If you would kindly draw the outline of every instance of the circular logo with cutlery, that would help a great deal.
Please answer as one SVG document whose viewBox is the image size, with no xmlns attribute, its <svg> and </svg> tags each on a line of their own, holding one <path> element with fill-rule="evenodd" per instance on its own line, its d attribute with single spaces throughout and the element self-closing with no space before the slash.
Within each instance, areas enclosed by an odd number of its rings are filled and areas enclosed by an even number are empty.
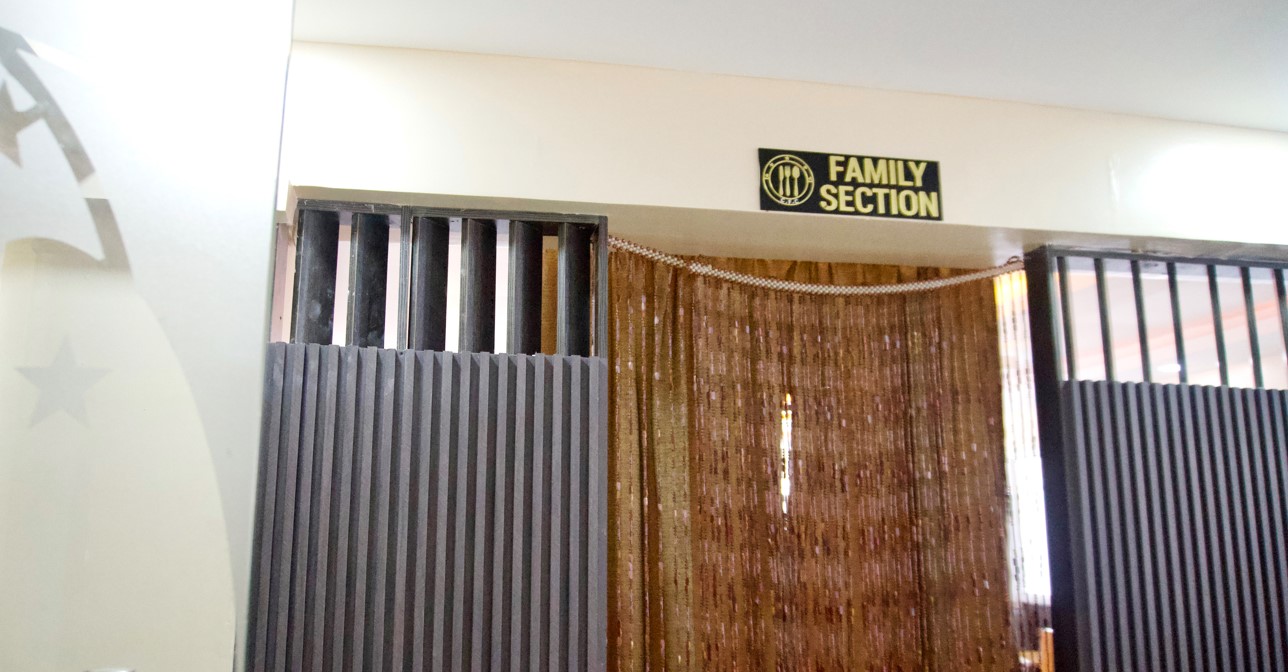
<svg viewBox="0 0 1288 672">
<path fill-rule="evenodd" d="M 804 160 L 792 154 L 781 154 L 774 157 L 765 164 L 762 174 L 762 185 L 765 192 L 773 201 L 784 206 L 797 206 L 807 200 L 814 190 L 815 180 L 812 170 Z"/>
</svg>

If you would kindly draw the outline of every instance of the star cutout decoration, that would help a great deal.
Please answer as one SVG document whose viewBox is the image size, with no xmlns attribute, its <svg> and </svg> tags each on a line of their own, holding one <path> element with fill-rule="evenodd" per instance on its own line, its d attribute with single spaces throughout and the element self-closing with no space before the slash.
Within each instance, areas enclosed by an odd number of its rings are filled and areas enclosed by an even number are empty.
<svg viewBox="0 0 1288 672">
<path fill-rule="evenodd" d="M 107 369 L 79 366 L 69 344 L 65 338 L 52 363 L 43 367 L 17 367 L 17 371 L 39 390 L 39 400 L 28 426 L 33 426 L 61 410 L 88 427 L 84 394 L 107 373 Z"/>
<path fill-rule="evenodd" d="M 6 81 L 0 85 L 0 151 L 16 165 L 21 167 L 21 159 L 18 141 L 18 133 L 39 120 L 42 114 L 41 105 L 37 105 L 19 112 L 15 107 Z"/>
</svg>

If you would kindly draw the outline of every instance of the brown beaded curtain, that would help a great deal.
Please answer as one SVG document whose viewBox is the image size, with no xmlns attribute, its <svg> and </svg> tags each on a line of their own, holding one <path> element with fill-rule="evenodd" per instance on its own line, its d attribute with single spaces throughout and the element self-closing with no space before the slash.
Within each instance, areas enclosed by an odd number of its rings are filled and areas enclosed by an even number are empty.
<svg viewBox="0 0 1288 672">
<path fill-rule="evenodd" d="M 1013 670 L 1018 658 L 1010 630 L 1001 387 L 993 282 L 987 280 L 931 291 L 883 296 L 825 297 L 754 288 L 705 277 L 615 249 L 610 256 L 613 401 L 610 450 L 609 623 L 610 670 Z M 718 267 L 782 279 L 843 284 L 881 284 L 940 276 L 942 270 L 749 260 L 701 259 Z"/>
</svg>

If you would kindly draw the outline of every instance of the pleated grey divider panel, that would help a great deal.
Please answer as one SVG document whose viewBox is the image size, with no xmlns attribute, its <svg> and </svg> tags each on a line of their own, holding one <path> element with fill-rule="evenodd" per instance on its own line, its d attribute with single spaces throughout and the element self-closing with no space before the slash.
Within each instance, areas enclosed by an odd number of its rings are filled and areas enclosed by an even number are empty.
<svg viewBox="0 0 1288 672">
<path fill-rule="evenodd" d="M 260 491 L 248 650 L 248 671 L 267 671 L 603 670 L 606 652 L 606 494 L 607 368 L 603 358 L 445 353 L 281 343 L 268 346 Z"/>
<path fill-rule="evenodd" d="M 1288 395 L 1285 391 L 1175 385 L 1075 381 L 1063 384 L 1068 445 L 1075 453 L 1069 485 L 1074 540 L 1075 590 L 1084 652 L 1081 669 L 1110 672 L 1136 670 L 1262 672 L 1287 670 L 1288 584 L 1288 483 Z"/>
</svg>

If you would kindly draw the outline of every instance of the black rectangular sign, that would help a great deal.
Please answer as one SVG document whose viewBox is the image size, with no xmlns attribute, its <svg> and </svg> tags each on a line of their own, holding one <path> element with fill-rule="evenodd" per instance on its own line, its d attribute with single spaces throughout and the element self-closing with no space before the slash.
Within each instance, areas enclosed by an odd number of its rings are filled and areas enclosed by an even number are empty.
<svg viewBox="0 0 1288 672">
<path fill-rule="evenodd" d="M 759 152 L 760 174 L 760 201 L 762 210 L 926 220 L 943 220 L 938 162 L 882 157 L 782 150 L 760 148 Z"/>
</svg>

